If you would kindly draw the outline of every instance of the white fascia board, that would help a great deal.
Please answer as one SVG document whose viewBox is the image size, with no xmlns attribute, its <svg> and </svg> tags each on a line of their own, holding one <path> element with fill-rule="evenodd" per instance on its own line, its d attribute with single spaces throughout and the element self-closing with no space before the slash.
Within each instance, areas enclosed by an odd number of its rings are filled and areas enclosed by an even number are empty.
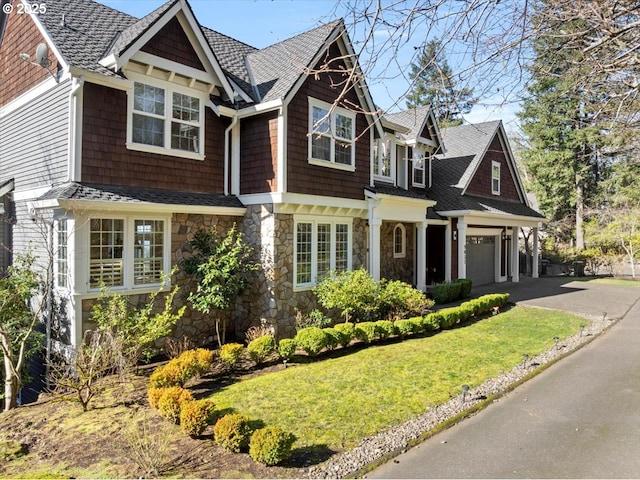
<svg viewBox="0 0 640 480">
<path fill-rule="evenodd" d="M 392 130 L 403 134 L 407 134 L 411 131 L 410 128 L 391 121 L 386 118 L 387 117 L 381 116 L 381 122 L 382 126 Z"/>
<path fill-rule="evenodd" d="M 192 78 L 207 84 L 213 84 L 214 80 L 209 72 L 204 71 L 170 60 L 145 52 L 140 51 L 131 56 L 131 60 L 132 60 L 159 68 L 170 72 L 174 72 L 188 78 Z"/>
<path fill-rule="evenodd" d="M 464 211 L 441 211 L 437 212 L 439 215 L 451 218 L 462 218 L 468 224 L 492 226 L 501 226 L 536 227 L 546 219 L 542 218 L 486 212 L 466 210 Z"/>
<path fill-rule="evenodd" d="M 56 205 L 46 205 L 52 208 L 56 207 L 71 210 L 108 212 L 113 214 L 118 213 L 161 213 L 165 214 L 178 213 L 189 213 L 209 215 L 245 216 L 246 208 L 241 207 L 206 206 L 145 203 L 122 203 L 103 201 L 71 200 L 61 199 L 52 201 Z"/>
<path fill-rule="evenodd" d="M 217 107 L 221 115 L 228 117 L 238 116 L 238 118 L 242 118 L 263 113 L 281 108 L 283 105 L 282 99 L 278 99 L 267 102 L 254 105 L 238 110 L 221 105 Z"/>
<path fill-rule="evenodd" d="M 133 88 L 133 81 L 131 80 L 105 75 L 77 67 L 71 66 L 69 70 L 72 77 L 78 77 L 83 76 L 86 82 L 88 82 L 124 91 Z"/>
<path fill-rule="evenodd" d="M 49 191 L 53 187 L 50 185 L 48 186 L 39 187 L 31 189 L 17 190 L 12 193 L 12 198 L 14 202 L 19 202 L 23 201 L 36 199 L 40 197 Z"/>
<path fill-rule="evenodd" d="M 319 207 L 338 208 L 355 211 L 367 211 L 367 202 L 364 200 L 358 200 L 334 197 L 282 192 L 239 195 L 238 197 L 241 202 L 246 205 L 250 205 L 273 204 L 275 213 L 287 213 L 282 210 L 290 211 L 292 205 L 297 205 L 313 207 Z"/>
</svg>

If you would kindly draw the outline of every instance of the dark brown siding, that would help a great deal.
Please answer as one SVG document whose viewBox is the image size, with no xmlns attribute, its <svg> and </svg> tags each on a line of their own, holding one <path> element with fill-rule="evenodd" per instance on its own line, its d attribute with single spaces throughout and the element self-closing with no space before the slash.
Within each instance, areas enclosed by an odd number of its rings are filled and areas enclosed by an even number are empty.
<svg viewBox="0 0 640 480">
<path fill-rule="evenodd" d="M 509 168 L 509 164 L 498 135 L 496 135 L 493 140 L 474 176 L 470 183 L 466 193 L 468 194 L 519 202 L 518 190 L 514 179 Z M 501 164 L 500 173 L 501 177 L 500 186 L 500 196 L 492 195 L 492 187 L 491 183 L 492 175 L 492 160 Z"/>
<path fill-rule="evenodd" d="M 30 55 L 31 60 L 35 62 L 35 54 L 38 44 L 46 43 L 29 14 L 18 14 L 14 7 L 14 12 L 9 14 L 2 43 L 0 47 L 0 106 L 4 106 L 19 96 L 50 77 L 48 72 L 43 68 L 31 64 L 20 59 L 19 54 L 24 53 Z M 51 49 L 49 50 L 50 68 L 53 72 L 57 71 L 57 61 Z M 17 4 L 20 0 L 13 0 L 13 6 Z"/>
<path fill-rule="evenodd" d="M 195 160 L 172 156 L 133 151 L 126 148 L 127 110 L 127 98 L 125 92 L 85 82 L 84 91 L 82 173 L 83 182 L 197 192 L 223 193 L 224 143 L 224 130 L 228 123 L 215 115 L 207 108 L 205 112 L 205 161 Z"/>
<path fill-rule="evenodd" d="M 240 190 L 242 194 L 273 192 L 277 191 L 277 150 L 278 116 L 277 111 L 241 120 L 240 155 L 240 179 L 241 183 Z"/>
<path fill-rule="evenodd" d="M 309 115 L 308 96 L 332 104 L 341 92 L 345 77 L 337 73 L 323 73 L 317 76 L 309 76 L 295 96 L 288 108 L 287 126 L 288 130 L 287 143 L 287 192 L 359 199 L 364 199 L 363 188 L 370 183 L 370 131 L 364 114 L 357 114 L 356 123 L 355 172 L 348 172 L 327 167 L 308 164 L 308 139 Z M 352 88 L 346 95 L 347 105 L 361 105 L 356 93 Z M 329 52 L 330 58 L 337 58 L 341 56 L 338 48 L 334 45 Z M 337 65 L 332 65 L 331 70 L 339 70 Z"/>
<path fill-rule="evenodd" d="M 205 70 L 201 62 L 177 18 L 172 18 L 164 28 L 160 31 L 145 45 L 141 49 L 142 51 L 179 63 L 195 68 L 199 70 Z"/>
</svg>

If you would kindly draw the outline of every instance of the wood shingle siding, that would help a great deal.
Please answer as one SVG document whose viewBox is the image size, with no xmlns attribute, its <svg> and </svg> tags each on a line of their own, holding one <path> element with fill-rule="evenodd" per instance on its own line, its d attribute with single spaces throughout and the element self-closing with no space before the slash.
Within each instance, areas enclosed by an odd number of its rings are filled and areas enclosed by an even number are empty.
<svg viewBox="0 0 640 480">
<path fill-rule="evenodd" d="M 277 112 L 271 112 L 258 116 L 242 119 L 241 123 L 240 146 L 240 193 L 245 194 L 273 192 L 277 191 L 277 150 L 278 116 Z"/>
<path fill-rule="evenodd" d="M 172 20 L 145 45 L 141 49 L 142 51 L 185 65 L 204 71 L 205 70 L 201 62 L 178 20 L 175 16 Z"/>
<path fill-rule="evenodd" d="M 500 163 L 500 199 L 509 201 L 520 202 L 518 194 L 518 189 L 510 170 L 508 162 L 498 135 L 496 135 L 493 139 L 473 178 L 470 183 L 466 193 L 470 195 L 474 195 L 486 197 L 497 197 L 492 192 L 492 161 Z"/>
<path fill-rule="evenodd" d="M 223 176 L 224 160 L 224 132 L 229 120 L 217 117 L 208 107 L 205 112 L 205 159 L 201 161 L 174 156 L 129 150 L 126 146 L 127 116 L 127 96 L 125 92 L 86 82 L 84 89 L 82 182 L 183 191 L 210 193 L 222 193 L 224 186 Z"/>
</svg>

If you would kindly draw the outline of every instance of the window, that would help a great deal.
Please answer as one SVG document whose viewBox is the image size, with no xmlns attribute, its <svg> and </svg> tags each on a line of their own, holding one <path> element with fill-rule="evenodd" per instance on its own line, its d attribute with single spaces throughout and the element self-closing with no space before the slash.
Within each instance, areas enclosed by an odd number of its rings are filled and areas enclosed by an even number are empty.
<svg viewBox="0 0 640 480">
<path fill-rule="evenodd" d="M 153 284 L 160 284 L 166 267 L 165 254 L 168 250 L 165 220 L 128 218 L 124 219 L 92 218 L 90 222 L 90 237 L 89 288 L 99 288 L 103 285 L 109 287 L 132 287 Z"/>
<path fill-rule="evenodd" d="M 412 178 L 412 185 L 418 187 L 425 187 L 425 164 L 426 160 L 424 152 L 419 149 L 415 148 L 413 149 L 412 168 L 413 173 Z"/>
<path fill-rule="evenodd" d="M 130 138 L 129 147 L 159 153 L 168 153 L 196 158 L 203 158 L 202 143 L 203 114 L 200 98 L 166 88 L 135 82 L 130 104 Z"/>
<path fill-rule="evenodd" d="M 394 249 L 394 258 L 404 258 L 406 254 L 406 230 L 403 224 L 397 224 L 394 229 L 393 233 Z"/>
<path fill-rule="evenodd" d="M 374 148 L 374 175 L 379 179 L 389 181 L 393 181 L 392 162 L 392 148 L 394 143 L 388 135 L 383 139 L 377 139 Z"/>
<path fill-rule="evenodd" d="M 57 222 L 57 258 L 56 262 L 57 268 L 57 279 L 56 283 L 58 287 L 65 288 L 69 287 L 68 286 L 68 222 L 65 218 Z"/>
<path fill-rule="evenodd" d="M 309 158 L 310 163 L 325 165 L 351 170 L 355 168 L 355 115 L 347 110 L 324 103 L 314 99 L 309 99 L 310 118 L 309 125 Z"/>
<path fill-rule="evenodd" d="M 305 287 L 314 285 L 331 271 L 344 271 L 351 268 L 351 243 L 350 224 L 337 221 L 321 219 L 323 220 L 300 220 L 295 223 L 295 257 L 294 274 L 296 287 Z"/>
<path fill-rule="evenodd" d="M 492 164 L 492 193 L 496 195 L 500 195 L 500 172 L 501 164 L 497 162 L 493 161 Z"/>
</svg>

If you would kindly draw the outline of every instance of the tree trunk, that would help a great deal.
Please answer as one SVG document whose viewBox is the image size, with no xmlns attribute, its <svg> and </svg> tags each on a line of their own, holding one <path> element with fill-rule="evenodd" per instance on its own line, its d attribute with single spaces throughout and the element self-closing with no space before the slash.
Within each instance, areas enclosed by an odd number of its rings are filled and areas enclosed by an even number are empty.
<svg viewBox="0 0 640 480">
<path fill-rule="evenodd" d="M 4 412 L 8 411 L 17 407 L 18 390 L 19 380 L 12 371 L 7 358 L 4 358 L 5 373 L 4 404 Z"/>
<path fill-rule="evenodd" d="M 582 250 L 585 248 L 584 237 L 584 229 L 583 225 L 584 217 L 584 193 L 583 186 L 580 180 L 578 180 L 576 186 L 576 247 L 578 250 Z"/>
</svg>

